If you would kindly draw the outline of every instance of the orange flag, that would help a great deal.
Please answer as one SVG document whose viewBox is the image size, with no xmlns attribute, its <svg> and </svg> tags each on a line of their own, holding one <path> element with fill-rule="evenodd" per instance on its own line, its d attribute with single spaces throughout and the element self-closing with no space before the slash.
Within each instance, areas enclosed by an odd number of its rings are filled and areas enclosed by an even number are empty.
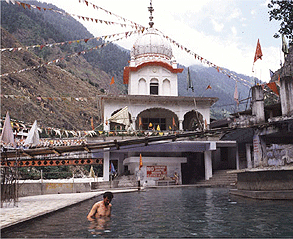
<svg viewBox="0 0 293 239">
<path fill-rule="evenodd" d="M 173 119 L 172 126 L 176 126 L 175 118 L 173 116 Z"/>
<path fill-rule="evenodd" d="M 111 80 L 110 85 L 114 84 L 115 83 L 114 79 L 114 75 Z"/>
<path fill-rule="evenodd" d="M 93 131 L 94 129 L 93 117 L 91 117 L 91 125 Z"/>
<path fill-rule="evenodd" d="M 143 166 L 142 157 L 141 153 L 140 155 L 139 167 L 139 171 Z"/>
<path fill-rule="evenodd" d="M 277 89 L 276 82 L 270 82 L 272 83 L 267 83 L 267 85 L 273 92 L 279 96 L 278 87 Z"/>
<path fill-rule="evenodd" d="M 256 50 L 254 58 L 254 64 L 258 59 L 262 60 L 262 56 L 263 56 L 260 43 L 259 40 L 258 38 L 258 40 Z"/>
</svg>

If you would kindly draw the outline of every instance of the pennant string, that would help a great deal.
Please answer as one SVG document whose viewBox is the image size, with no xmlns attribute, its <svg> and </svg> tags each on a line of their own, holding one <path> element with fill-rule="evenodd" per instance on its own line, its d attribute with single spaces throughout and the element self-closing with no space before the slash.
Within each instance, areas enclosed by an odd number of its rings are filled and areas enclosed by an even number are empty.
<svg viewBox="0 0 293 239">
<path fill-rule="evenodd" d="M 1 52 L 10 51 L 8 52 L 13 52 L 23 50 L 27 50 L 33 48 L 40 48 L 41 50 L 45 47 L 50 47 L 62 45 L 66 44 L 79 43 L 83 42 L 87 43 L 90 40 L 96 39 L 97 40 L 109 38 L 117 36 L 124 35 L 129 32 L 120 32 L 122 33 L 118 33 L 114 34 L 95 37 L 84 39 L 75 40 L 71 41 L 67 41 L 56 43 L 52 43 L 40 45 L 40 44 L 29 46 L 14 48 L 1 48 Z M 138 33 L 143 30 L 142 29 L 138 29 L 140 30 L 131 31 L 131 35 L 133 33 Z"/>
<path fill-rule="evenodd" d="M 86 4 L 86 6 L 87 6 L 91 5 L 94 9 L 99 10 L 101 10 L 105 12 L 110 15 L 112 15 L 118 18 L 119 19 L 123 20 L 125 22 L 129 22 L 133 25 L 137 27 L 144 28 L 143 26 L 132 21 L 111 12 L 90 2 L 86 0 L 82 0 L 78 2 L 82 2 Z"/>
<path fill-rule="evenodd" d="M 193 52 L 187 48 L 176 42 L 176 41 L 165 35 L 160 31 L 157 28 L 156 30 L 162 34 L 164 38 L 165 38 L 173 44 L 177 46 L 179 49 L 183 50 L 188 53 L 194 56 L 197 60 L 201 61 L 201 63 L 206 64 L 210 67 L 212 67 L 216 69 L 219 72 L 226 75 L 227 76 L 235 81 L 236 81 L 240 80 L 243 85 L 250 87 L 253 85 L 252 83 L 246 80 L 241 78 L 242 77 L 237 76 L 231 72 L 230 72 L 227 70 L 220 67 L 204 58 Z"/>
<path fill-rule="evenodd" d="M 27 71 L 34 70 L 38 69 L 46 65 L 49 65 L 53 63 L 57 63 L 60 61 L 65 59 L 66 58 L 71 58 L 75 56 L 79 56 L 80 54 L 84 54 L 87 52 L 89 52 L 95 49 L 99 49 L 106 46 L 112 42 L 121 40 L 127 36 L 123 35 L 122 36 L 122 37 L 116 39 L 110 40 L 108 40 L 108 42 L 102 44 L 86 50 L 84 50 L 80 52 L 71 54 L 71 55 L 66 56 L 62 58 L 56 59 L 52 61 L 46 62 L 37 66 L 34 66 L 26 68 L 20 70 L 7 73 L 2 74 L 1 73 L 0 78 L 6 76 L 10 75 L 11 74 L 19 73 Z M 142 30 L 136 30 L 135 33 L 138 33 Z"/>
<path fill-rule="evenodd" d="M 31 10 L 31 8 L 45 11 L 48 10 L 55 12 L 64 16 L 66 15 L 79 18 L 80 19 L 88 21 L 90 20 L 93 22 L 95 21 L 96 23 L 100 22 L 101 23 L 110 24 L 114 24 L 119 25 L 122 27 L 130 26 L 130 27 L 138 29 L 138 28 L 142 28 L 144 27 L 136 23 L 121 17 L 115 14 L 111 14 L 113 15 L 120 18 L 121 19 L 125 21 L 123 22 L 127 21 L 131 23 L 131 24 L 124 23 L 122 24 L 118 22 L 109 21 L 98 19 L 91 18 L 82 16 L 76 14 L 72 14 L 62 11 L 51 8 L 46 8 L 37 6 L 33 4 L 28 4 L 23 2 L 17 1 L 15 1 L 18 5 L 23 7 L 24 9 L 28 8 L 27 9 Z M 108 13 L 110 12 L 102 8 L 96 6 L 97 9 L 100 9 Z M 8 4 L 9 2 L 9 0 L 8 0 Z"/>
</svg>

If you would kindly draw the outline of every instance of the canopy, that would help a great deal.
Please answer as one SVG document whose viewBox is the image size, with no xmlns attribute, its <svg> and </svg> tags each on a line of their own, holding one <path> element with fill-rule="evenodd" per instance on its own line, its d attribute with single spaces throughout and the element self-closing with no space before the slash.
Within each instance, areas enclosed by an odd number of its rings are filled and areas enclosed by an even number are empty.
<svg viewBox="0 0 293 239">
<path fill-rule="evenodd" d="M 111 122 L 122 124 L 128 126 L 130 126 L 130 122 L 129 117 L 128 108 L 127 106 L 125 107 L 116 113 L 108 119 Z"/>
</svg>

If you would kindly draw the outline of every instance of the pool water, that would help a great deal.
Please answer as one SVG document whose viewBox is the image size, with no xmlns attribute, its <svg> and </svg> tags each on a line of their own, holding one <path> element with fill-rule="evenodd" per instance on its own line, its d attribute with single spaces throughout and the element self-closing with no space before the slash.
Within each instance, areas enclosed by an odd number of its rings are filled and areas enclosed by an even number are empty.
<svg viewBox="0 0 293 239">
<path fill-rule="evenodd" d="M 149 189 L 139 192 L 114 194 L 112 216 L 109 220 L 101 220 L 93 222 L 89 222 L 86 217 L 93 204 L 102 198 L 101 196 L 28 222 L 20 224 L 2 231 L 2 238 L 56 238 L 60 237 L 67 238 L 114 238 L 123 237 L 136 238 L 140 237 L 155 238 L 174 238 L 231 237 L 235 238 L 246 237 L 260 237 L 265 238 L 272 237 L 293 238 L 293 201 L 284 201 L 256 200 L 231 196 L 226 188 L 165 188 L 163 189 Z"/>
</svg>

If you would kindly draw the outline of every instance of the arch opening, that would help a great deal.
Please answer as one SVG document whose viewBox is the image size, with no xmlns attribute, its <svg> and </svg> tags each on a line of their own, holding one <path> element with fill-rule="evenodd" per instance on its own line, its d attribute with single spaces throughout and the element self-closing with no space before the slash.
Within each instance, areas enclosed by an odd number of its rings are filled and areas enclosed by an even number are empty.
<svg viewBox="0 0 293 239">
<path fill-rule="evenodd" d="M 184 115 L 183 126 L 183 130 L 190 131 L 202 130 L 204 129 L 204 125 L 203 116 L 200 112 L 193 110 L 188 112 Z"/>
<path fill-rule="evenodd" d="M 178 119 L 177 115 L 173 112 L 167 109 L 161 108 L 151 108 L 143 111 L 139 114 L 138 115 L 135 124 L 136 122 L 136 128 L 140 130 L 157 130 L 159 125 L 159 129 L 163 131 L 170 130 L 178 130 Z"/>
</svg>

